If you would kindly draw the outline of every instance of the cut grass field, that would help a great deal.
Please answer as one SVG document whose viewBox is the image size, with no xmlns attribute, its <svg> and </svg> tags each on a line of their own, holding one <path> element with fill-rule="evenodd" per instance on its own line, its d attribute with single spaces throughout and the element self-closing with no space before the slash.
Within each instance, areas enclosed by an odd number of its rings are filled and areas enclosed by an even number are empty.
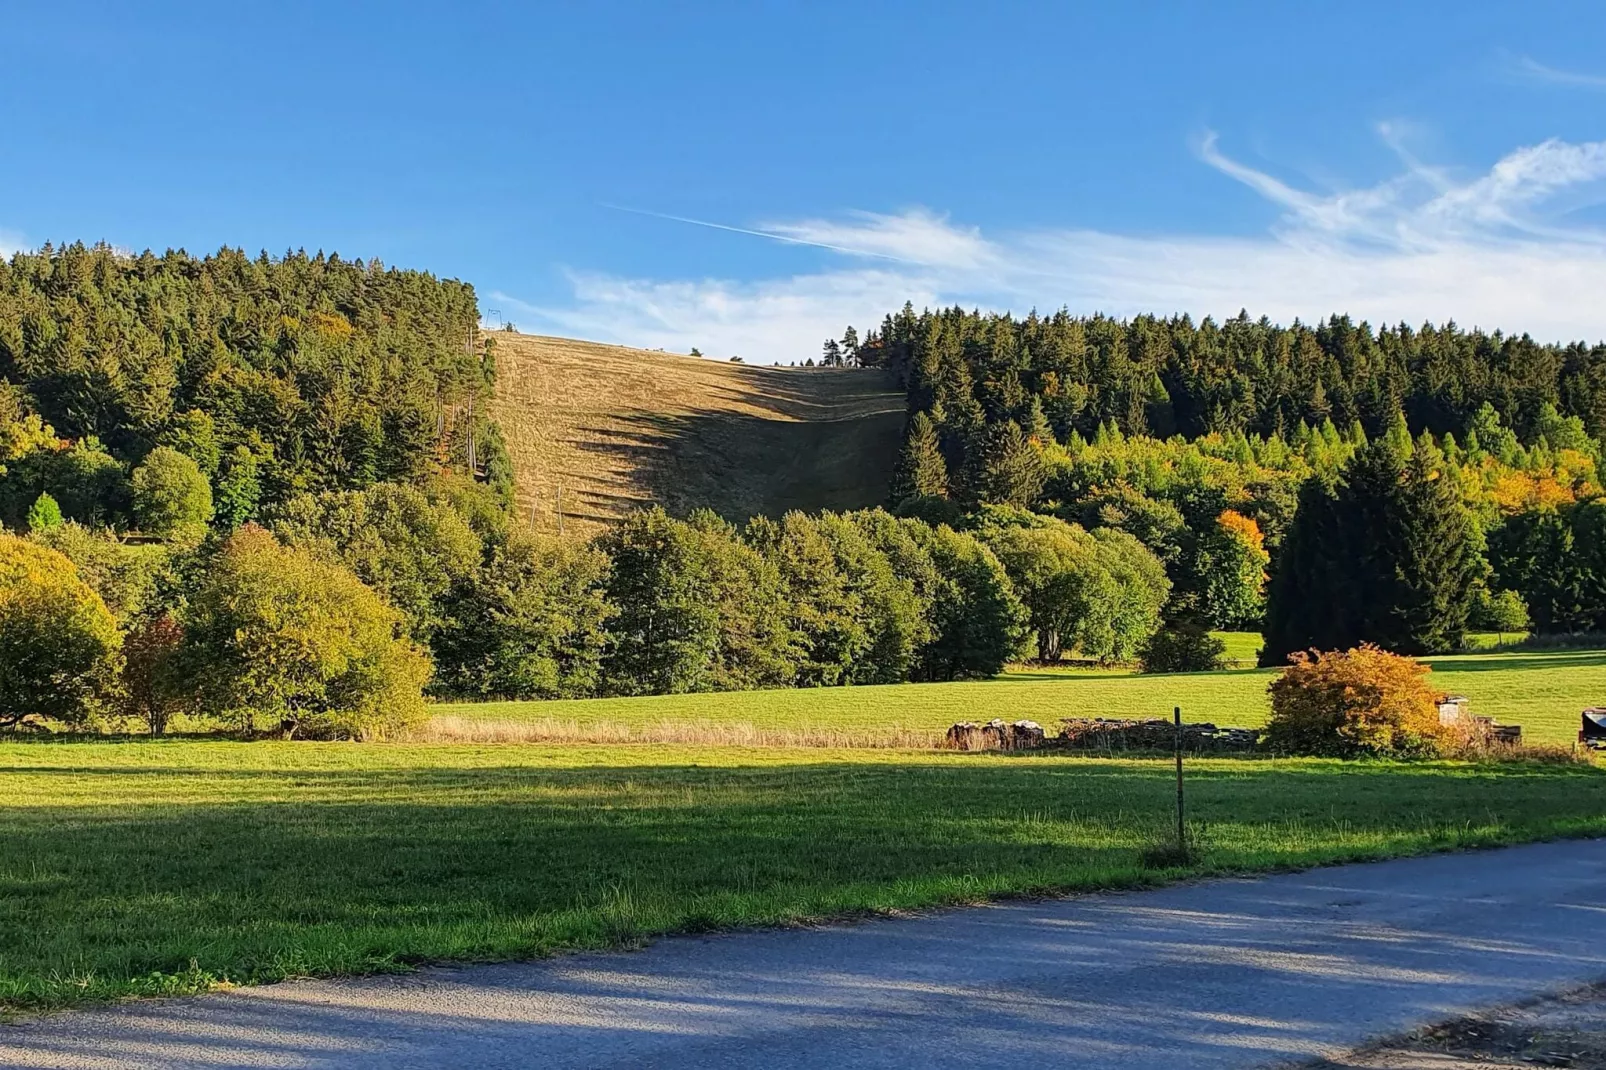
<svg viewBox="0 0 1606 1070">
<path fill-rule="evenodd" d="M 624 732 L 703 727 L 716 739 L 720 729 L 812 735 L 826 742 L 914 741 L 922 733 L 932 741 L 956 721 L 1031 718 L 1054 730 L 1059 720 L 1070 716 L 1169 717 L 1173 706 L 1181 706 L 1186 720 L 1249 727 L 1261 726 L 1270 713 L 1266 689 L 1276 671 L 1248 669 L 1196 674 L 1143 675 L 1113 670 L 1061 669 L 1013 672 L 991 681 L 540 702 L 442 704 L 435 712 L 460 722 L 521 722 L 551 737 L 618 737 Z M 1606 703 L 1606 651 L 1561 650 L 1525 653 L 1503 652 L 1427 658 L 1433 670 L 1430 680 L 1439 690 L 1468 696 L 1474 713 L 1521 725 L 1529 742 L 1565 744 L 1575 740 L 1582 708 Z"/>
<path fill-rule="evenodd" d="M 1133 886 L 1183 874 L 1145 869 L 1138 859 L 1168 828 L 1173 786 L 1168 762 L 899 751 L 756 748 L 474 746 L 172 741 L 0 744 L 0 1005 L 16 1009 L 297 976 L 391 970 L 424 960 L 512 958 L 630 943 L 647 935 L 962 903 L 998 895 Z M 1243 872 L 1562 836 L 1606 834 L 1606 771 L 1583 765 L 1460 766 L 1219 759 L 1190 763 L 1190 807 L 1208 851 L 1197 872 Z"/>
<path fill-rule="evenodd" d="M 498 373 L 493 413 L 503 430 L 516 472 L 520 514 L 541 531 L 557 529 L 560 491 L 565 535 L 590 536 L 632 509 L 657 501 L 677 515 L 706 506 L 738 523 L 755 514 L 778 515 L 786 510 L 855 509 L 884 503 L 906 411 L 904 395 L 881 370 L 753 366 L 573 340 L 493 332 Z"/>
</svg>

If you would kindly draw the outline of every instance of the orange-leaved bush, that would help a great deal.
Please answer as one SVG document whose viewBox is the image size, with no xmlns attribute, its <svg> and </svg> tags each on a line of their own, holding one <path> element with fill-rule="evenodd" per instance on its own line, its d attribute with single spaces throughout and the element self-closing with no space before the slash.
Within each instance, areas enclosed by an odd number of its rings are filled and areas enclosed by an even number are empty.
<svg viewBox="0 0 1606 1070">
<path fill-rule="evenodd" d="M 1449 733 L 1439 724 L 1438 694 L 1426 679 L 1430 668 L 1408 657 L 1392 654 L 1368 643 L 1346 651 L 1295 653 L 1290 664 L 1269 687 L 1273 712 L 1264 735 L 1265 744 L 1274 751 L 1293 754 L 1344 757 L 1367 756 L 1418 757 L 1436 755 L 1449 740 Z"/>
</svg>

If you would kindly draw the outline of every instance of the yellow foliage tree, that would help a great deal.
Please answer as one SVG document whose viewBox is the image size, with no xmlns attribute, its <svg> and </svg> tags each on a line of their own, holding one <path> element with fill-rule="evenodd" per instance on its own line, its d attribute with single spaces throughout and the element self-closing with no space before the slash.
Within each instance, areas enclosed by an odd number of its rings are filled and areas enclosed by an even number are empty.
<svg viewBox="0 0 1606 1070">
<path fill-rule="evenodd" d="M 45 718 L 78 728 L 94 713 L 99 699 L 116 674 L 120 639 L 115 619 L 100 597 L 80 577 L 73 563 L 61 553 L 0 531 L 0 729 L 12 728 L 31 718 Z"/>
</svg>

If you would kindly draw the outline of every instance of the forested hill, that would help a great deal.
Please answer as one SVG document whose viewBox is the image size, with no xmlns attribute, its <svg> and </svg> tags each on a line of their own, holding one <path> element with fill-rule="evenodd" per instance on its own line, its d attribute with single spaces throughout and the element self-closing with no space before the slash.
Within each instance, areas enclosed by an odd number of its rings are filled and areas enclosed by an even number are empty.
<svg viewBox="0 0 1606 1070">
<path fill-rule="evenodd" d="M 1012 422 L 1027 435 L 1046 431 L 1062 442 L 1074 432 L 1087 439 L 1111 424 L 1127 435 L 1237 433 L 1292 436 L 1302 423 L 1316 429 L 1329 420 L 1343 431 L 1358 423 L 1370 436 L 1384 433 L 1401 413 L 1411 431 L 1465 436 L 1485 403 L 1525 442 L 1534 439 L 1548 415 L 1577 416 L 1596 439 L 1606 430 L 1606 344 L 1542 344 L 1524 335 L 1490 334 L 1448 326 L 1371 328 L 1339 314 L 1316 326 L 1279 326 L 1241 314 L 1224 322 L 1145 316 L 1131 318 L 985 315 L 956 308 L 917 313 L 908 305 L 861 338 L 851 327 L 843 342 L 827 341 L 826 360 L 892 369 L 906 385 L 911 412 L 927 412 L 936 427 L 952 472 L 964 469 L 984 429 Z"/>
<path fill-rule="evenodd" d="M 0 443 L 0 463 L 7 467 L 0 518 L 13 525 L 41 492 L 52 491 L 69 514 L 90 522 L 121 522 L 117 489 L 123 471 L 162 444 L 194 457 L 217 488 L 221 514 L 233 509 L 242 520 L 262 505 L 304 491 L 365 486 L 379 480 L 405 480 L 466 465 L 468 434 L 481 435 L 480 464 L 499 462 L 494 426 L 473 412 L 472 398 L 488 396 L 491 371 L 476 332 L 479 312 L 472 286 L 425 273 L 301 252 L 252 258 L 228 248 L 201 259 L 181 251 L 127 256 L 108 247 L 77 244 L 22 253 L 0 264 L 0 425 L 13 441 Z M 51 448 L 33 448 L 27 437 L 51 439 Z"/>
</svg>

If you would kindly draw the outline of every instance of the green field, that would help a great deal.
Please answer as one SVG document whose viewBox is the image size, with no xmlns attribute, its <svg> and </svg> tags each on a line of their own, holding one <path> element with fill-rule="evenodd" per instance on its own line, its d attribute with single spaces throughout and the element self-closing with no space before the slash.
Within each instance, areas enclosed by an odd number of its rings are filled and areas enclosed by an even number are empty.
<svg viewBox="0 0 1606 1070">
<path fill-rule="evenodd" d="M 1230 665 L 1237 667 L 1251 667 L 1255 665 L 1263 644 L 1262 636 L 1256 632 L 1234 632 L 1219 631 L 1211 633 L 1225 644 L 1224 656 Z"/>
<path fill-rule="evenodd" d="M 1141 868 L 1138 854 L 1167 828 L 1173 789 L 1168 762 L 899 751 L 750 748 L 485 746 L 176 742 L 0 744 L 0 1003 L 14 1008 L 288 977 L 391 969 L 421 960 L 510 958 L 632 941 L 644 935 L 970 901 L 1000 894 L 1128 886 L 1165 877 Z M 1255 870 L 1556 836 L 1606 833 L 1606 772 L 1588 765 L 1418 766 L 1320 761 L 1215 760 L 1192 763 L 1191 812 L 1203 825 L 1209 871 Z"/>
<path fill-rule="evenodd" d="M 1110 669 L 1023 670 L 991 681 L 519 703 L 442 704 L 436 713 L 464 718 L 549 721 L 558 726 L 624 726 L 640 729 L 668 723 L 750 725 L 758 729 L 809 730 L 873 736 L 895 730 L 915 730 L 935 736 L 956 721 L 1031 718 L 1052 729 L 1061 718 L 1076 716 L 1161 717 L 1180 705 L 1187 720 L 1251 727 L 1263 724 L 1269 712 L 1266 689 L 1275 671 L 1246 669 L 1212 673 L 1146 676 Z M 1561 650 L 1529 653 L 1488 653 L 1430 658 L 1431 679 L 1440 690 L 1469 696 L 1472 712 L 1523 725 L 1528 741 L 1569 744 L 1576 736 L 1581 708 L 1606 704 L 1606 651 Z"/>
</svg>

